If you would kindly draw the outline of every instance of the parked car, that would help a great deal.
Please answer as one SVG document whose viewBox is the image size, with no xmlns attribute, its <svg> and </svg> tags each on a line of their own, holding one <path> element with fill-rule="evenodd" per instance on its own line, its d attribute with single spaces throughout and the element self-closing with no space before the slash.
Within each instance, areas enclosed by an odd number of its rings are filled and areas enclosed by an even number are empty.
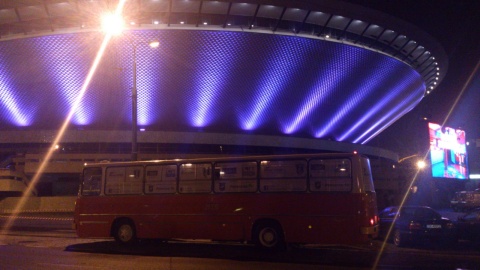
<svg viewBox="0 0 480 270">
<path fill-rule="evenodd" d="M 473 210 L 462 216 L 458 217 L 456 224 L 459 239 L 461 239 L 480 242 L 480 208 L 478 208 Z"/>
<path fill-rule="evenodd" d="M 380 220 L 380 234 L 385 240 L 385 238 L 390 227 L 394 221 L 395 216 L 398 214 L 392 229 L 389 240 L 392 240 L 396 246 L 404 246 L 415 243 L 421 243 L 424 241 L 435 241 L 438 243 L 452 243 L 457 241 L 457 238 L 455 226 L 453 222 L 447 218 L 443 217 L 432 208 L 425 206 L 405 206 L 400 209 L 398 206 L 392 206 L 386 208 L 380 212 L 379 216 Z"/>
<path fill-rule="evenodd" d="M 456 192 L 450 202 L 451 208 L 455 211 L 462 211 L 476 209 L 474 208 L 480 207 L 480 189 L 477 189 L 473 191 L 462 191 Z"/>
</svg>

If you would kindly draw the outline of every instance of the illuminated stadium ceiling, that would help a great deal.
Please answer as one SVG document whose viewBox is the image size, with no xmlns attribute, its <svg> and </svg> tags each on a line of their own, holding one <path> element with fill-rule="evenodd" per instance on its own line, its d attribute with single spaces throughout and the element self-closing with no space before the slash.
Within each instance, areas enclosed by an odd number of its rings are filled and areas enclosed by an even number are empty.
<svg viewBox="0 0 480 270">
<path fill-rule="evenodd" d="M 149 131 L 171 131 L 255 134 L 327 139 L 344 142 L 365 143 L 417 105 L 427 93 L 435 88 L 443 77 L 447 67 L 443 50 L 428 36 L 412 26 L 369 10 L 338 1 L 259 1 L 129 0 L 123 14 L 131 24 L 123 34 L 112 39 L 71 122 L 70 129 L 91 130 L 127 130 L 131 128 L 131 93 L 133 82 L 134 47 L 136 52 L 138 103 L 138 126 Z M 81 90 L 104 36 L 99 29 L 99 18 L 102 13 L 114 10 L 118 1 L 79 1 L 0 1 L 0 131 L 58 129 L 67 116 Z M 160 42 L 159 48 L 149 48 L 148 43 L 154 39 Z"/>
</svg>

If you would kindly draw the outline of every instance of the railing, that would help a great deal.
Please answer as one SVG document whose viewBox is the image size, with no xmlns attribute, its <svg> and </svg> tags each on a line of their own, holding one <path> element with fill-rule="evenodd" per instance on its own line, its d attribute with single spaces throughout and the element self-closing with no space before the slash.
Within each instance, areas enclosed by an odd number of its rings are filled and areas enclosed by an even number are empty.
<svg viewBox="0 0 480 270">
<path fill-rule="evenodd" d="M 18 192 L 22 193 L 26 191 L 30 183 L 30 181 L 23 171 L 18 171 L 7 168 L 0 168 L 0 192 Z M 32 195 L 36 196 L 37 192 L 34 187 L 31 191 Z M 12 181 L 8 183 L 2 184 L 6 181 Z"/>
</svg>

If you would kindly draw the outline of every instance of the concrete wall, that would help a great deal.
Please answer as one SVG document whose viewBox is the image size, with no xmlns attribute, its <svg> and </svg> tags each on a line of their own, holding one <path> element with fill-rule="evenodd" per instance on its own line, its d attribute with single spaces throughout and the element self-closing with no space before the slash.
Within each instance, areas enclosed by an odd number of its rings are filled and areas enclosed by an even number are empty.
<svg viewBox="0 0 480 270">
<path fill-rule="evenodd" d="M 70 196 L 66 197 L 27 197 L 25 203 L 21 209 L 19 209 L 19 212 L 73 212 L 76 196 Z M 0 200 L 0 213 L 12 213 L 15 209 L 19 203 L 22 198 L 18 197 L 8 197 Z"/>
</svg>

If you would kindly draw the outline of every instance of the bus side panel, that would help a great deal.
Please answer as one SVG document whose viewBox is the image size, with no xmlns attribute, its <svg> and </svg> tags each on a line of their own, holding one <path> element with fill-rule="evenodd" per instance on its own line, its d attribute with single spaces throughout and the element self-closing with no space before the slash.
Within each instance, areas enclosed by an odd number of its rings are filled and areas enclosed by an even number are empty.
<svg viewBox="0 0 480 270">
<path fill-rule="evenodd" d="M 142 196 L 141 201 L 133 197 L 126 197 L 122 198 L 122 204 L 133 205 L 137 205 L 128 212 L 116 213 L 116 216 L 122 216 L 129 217 L 135 221 L 138 238 L 158 238 L 163 239 L 174 238 L 197 239 L 234 240 L 240 240 L 244 239 L 244 227 L 241 217 L 229 214 L 234 212 L 231 208 L 236 203 L 220 200 L 216 199 L 221 196 L 206 194 L 170 195 L 146 196 Z M 117 205 L 116 209 L 128 209 L 127 205 L 119 206 Z"/>
<path fill-rule="evenodd" d="M 90 197 L 86 200 L 79 199 L 76 206 L 83 215 L 76 215 L 77 232 L 80 237 L 109 237 L 112 223 L 117 217 L 126 217 L 133 220 L 137 229 L 138 238 L 157 238 L 164 239 L 175 238 L 198 239 L 231 240 L 251 240 L 251 234 L 252 226 L 256 220 L 268 218 L 278 221 L 282 227 L 287 241 L 295 243 L 351 243 L 362 242 L 368 239 L 366 235 L 362 235 L 360 227 L 369 225 L 365 217 L 365 209 L 361 194 L 342 193 L 332 194 L 310 193 L 283 193 L 261 194 L 212 194 L 141 196 L 112 196 Z"/>
<path fill-rule="evenodd" d="M 77 235 L 80 237 L 95 237 L 104 238 L 110 236 L 111 220 L 110 216 L 101 214 L 104 212 L 98 212 L 99 206 L 103 205 L 101 202 L 103 198 L 99 197 L 89 197 L 86 199 L 80 198 L 77 199 L 75 209 L 75 222 Z"/>
<path fill-rule="evenodd" d="M 362 236 L 359 222 L 362 205 L 362 196 L 359 194 L 343 193 L 331 194 L 307 193 L 309 194 L 262 194 L 256 206 L 255 212 L 260 213 L 269 213 L 268 218 L 278 220 L 283 229 L 287 242 L 298 243 L 321 243 L 328 244 L 332 243 L 343 244 L 349 244 L 357 242 L 363 242 L 367 240 L 367 236 Z M 253 217 L 255 220 L 265 218 L 265 215 Z"/>
<path fill-rule="evenodd" d="M 119 196 L 88 198 L 88 204 L 81 199 L 77 201 L 77 206 L 82 215 L 76 217 L 77 221 L 77 232 L 80 237 L 109 237 L 112 221 L 118 217 L 127 217 L 133 220 L 137 229 L 137 235 L 141 238 L 176 238 L 199 239 L 232 240 L 250 240 L 252 227 L 255 220 L 267 218 L 278 221 L 282 227 L 288 242 L 307 243 L 352 243 L 366 241 L 366 236 L 361 235 L 360 230 L 361 221 L 366 226 L 367 222 L 359 215 L 366 210 L 362 206 L 362 196 L 358 194 L 320 194 L 316 193 L 300 194 L 287 194 L 276 193 L 272 194 L 184 195 L 149 196 L 135 197 L 123 197 Z M 181 201 L 177 196 L 182 196 Z"/>
</svg>

